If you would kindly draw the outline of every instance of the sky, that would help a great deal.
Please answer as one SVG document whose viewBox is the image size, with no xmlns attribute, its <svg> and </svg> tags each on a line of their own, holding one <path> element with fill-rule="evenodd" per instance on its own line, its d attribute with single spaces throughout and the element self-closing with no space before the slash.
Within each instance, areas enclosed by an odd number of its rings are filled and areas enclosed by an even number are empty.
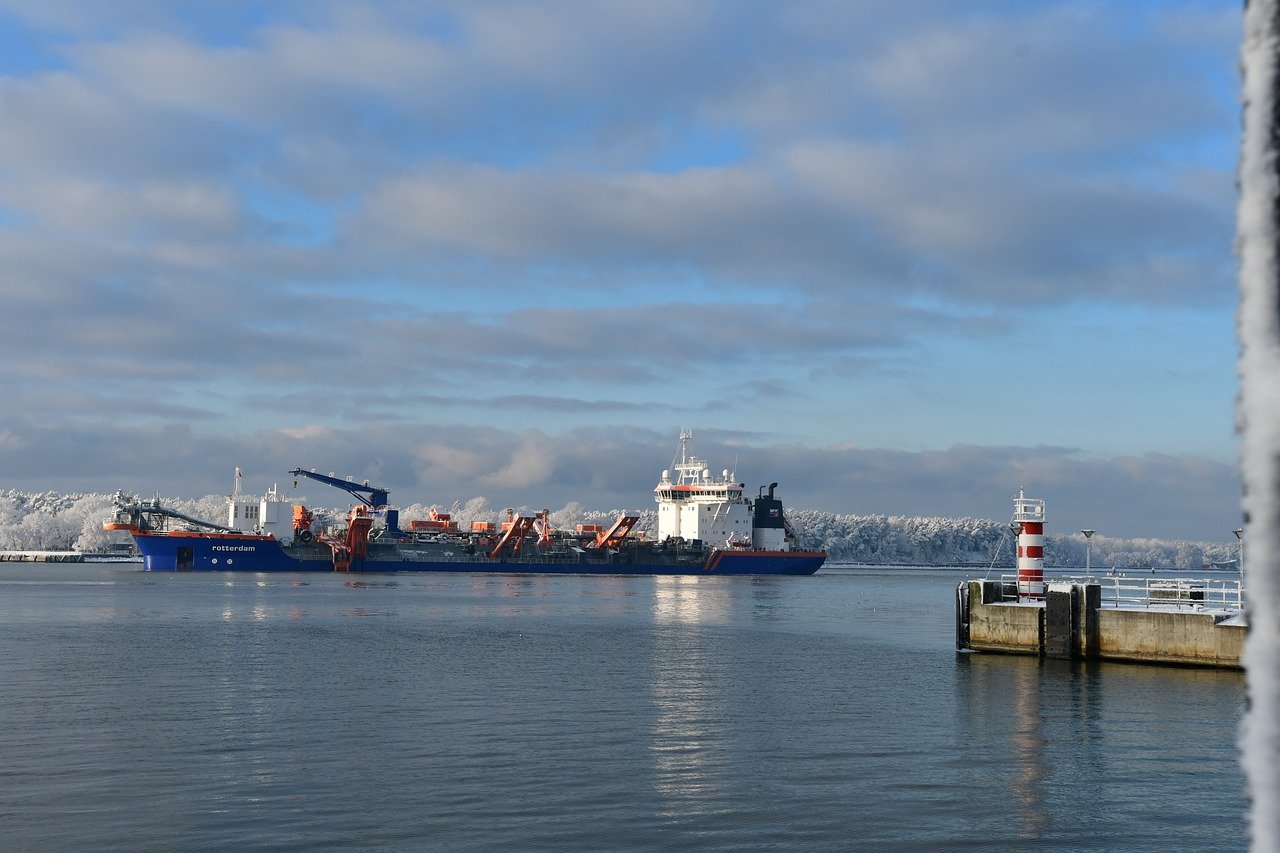
<svg viewBox="0 0 1280 853">
<path fill-rule="evenodd" d="M 496 505 L 644 508 L 682 428 L 694 430 L 694 451 L 755 489 L 774 480 L 788 505 L 837 512 L 1008 518 L 1019 487 L 1047 501 L 1048 531 L 1228 541 L 1241 523 L 1237 433 L 1235 212 L 1241 4 L 1224 2 L 668 2 L 82 2 L 0 0 L 0 488 L 198 496 L 229 491 L 234 466 L 259 490 L 298 466 L 384 484 L 399 504 L 488 498 Z M 301 488 L 318 504 L 345 505 L 343 493 Z"/>
</svg>

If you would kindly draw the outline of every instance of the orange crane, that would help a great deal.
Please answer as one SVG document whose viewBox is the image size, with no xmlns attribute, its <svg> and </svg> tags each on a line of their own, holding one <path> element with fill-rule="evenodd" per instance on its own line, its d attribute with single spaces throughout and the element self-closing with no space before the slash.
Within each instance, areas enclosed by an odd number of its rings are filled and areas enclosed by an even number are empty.
<svg viewBox="0 0 1280 853">
<path fill-rule="evenodd" d="M 599 532 L 590 547 L 601 548 L 617 548 L 638 520 L 639 516 L 630 516 L 623 513 L 609 530 Z"/>
<path fill-rule="evenodd" d="M 362 504 L 354 507 L 349 513 L 347 530 L 343 540 L 338 540 L 324 534 L 317 536 L 317 541 L 330 547 L 333 554 L 334 571 L 339 572 L 349 571 L 354 560 L 362 560 L 367 556 L 369 535 L 374 520 L 369 510 Z"/>
<path fill-rule="evenodd" d="M 541 547 L 549 547 L 553 544 L 551 535 L 556 529 L 549 521 L 549 510 L 545 508 L 540 512 L 535 514 L 533 526 L 533 531 L 538 535 L 537 544 Z"/>
<path fill-rule="evenodd" d="M 513 516 L 509 522 L 503 524 L 504 531 L 501 537 L 487 556 L 491 559 L 496 559 L 509 544 L 512 555 L 517 557 L 521 552 L 524 538 L 533 528 L 533 523 L 537 519 L 533 516 Z"/>
</svg>

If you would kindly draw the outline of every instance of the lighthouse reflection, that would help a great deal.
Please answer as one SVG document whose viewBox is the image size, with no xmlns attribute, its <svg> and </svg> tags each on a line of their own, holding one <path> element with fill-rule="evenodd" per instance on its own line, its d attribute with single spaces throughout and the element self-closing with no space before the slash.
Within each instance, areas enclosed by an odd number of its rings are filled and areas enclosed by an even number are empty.
<svg viewBox="0 0 1280 853">
<path fill-rule="evenodd" d="M 1041 706 L 1040 667 L 1022 666 L 1015 671 L 1013 685 L 1014 696 L 1011 744 L 1015 775 L 1010 788 L 1018 819 L 1019 836 L 1025 839 L 1039 839 L 1049 828 L 1051 822 L 1045 804 L 1044 784 L 1049 774 L 1045 759 L 1047 740 L 1044 730 L 1045 721 Z"/>
<path fill-rule="evenodd" d="M 733 785 L 727 766 L 725 688 L 726 666 L 711 632 L 705 631 L 730 621 L 732 586 L 711 578 L 687 577 L 654 578 L 653 618 L 658 627 L 654 635 L 651 691 L 653 712 L 649 743 L 655 792 L 664 800 L 666 816 L 704 815 L 718 810 L 726 789 Z"/>
<path fill-rule="evenodd" d="M 960 689 L 968 694 L 968 701 L 957 704 L 959 743 L 965 744 L 970 753 L 968 764 L 979 776 L 971 784 L 1001 793 L 996 794 L 1003 823 L 1019 839 L 1030 841 L 1041 839 L 1052 830 L 1051 811 L 1046 804 L 1046 789 L 1050 771 L 1046 755 L 1049 745 L 1043 701 L 1042 666 L 1039 660 L 979 654 L 957 656 Z"/>
</svg>

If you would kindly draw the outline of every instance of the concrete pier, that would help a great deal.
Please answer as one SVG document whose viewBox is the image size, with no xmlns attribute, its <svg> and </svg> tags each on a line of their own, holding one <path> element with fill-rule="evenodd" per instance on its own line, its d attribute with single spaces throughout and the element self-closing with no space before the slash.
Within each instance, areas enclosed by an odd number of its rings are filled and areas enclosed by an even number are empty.
<svg viewBox="0 0 1280 853">
<path fill-rule="evenodd" d="M 1106 660 L 1239 668 L 1247 628 L 1240 610 L 1206 608 L 1193 594 L 1176 588 L 1166 599 L 1156 596 L 1128 607 L 1123 601 L 1103 607 L 1101 584 L 1070 581 L 1047 584 L 1043 600 L 1017 600 L 1016 590 L 1006 581 L 970 581 L 958 585 L 956 603 L 957 649 L 1032 655 L 1063 659 Z"/>
<path fill-rule="evenodd" d="M 84 562 L 84 556 L 81 552 L 59 551 L 0 551 L 0 562 Z"/>
</svg>

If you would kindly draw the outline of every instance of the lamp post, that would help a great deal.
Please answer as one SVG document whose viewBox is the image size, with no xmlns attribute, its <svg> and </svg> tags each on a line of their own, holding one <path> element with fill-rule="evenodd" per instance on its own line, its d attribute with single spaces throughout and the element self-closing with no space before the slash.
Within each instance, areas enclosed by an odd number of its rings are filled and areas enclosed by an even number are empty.
<svg viewBox="0 0 1280 853">
<path fill-rule="evenodd" d="M 1239 555 L 1238 562 L 1240 574 L 1243 576 L 1244 566 L 1244 550 L 1243 529 L 1235 529 L 1233 532 L 1238 540 L 1239 542 Z"/>
<path fill-rule="evenodd" d="M 1080 531 L 1086 539 L 1086 573 L 1087 575 L 1091 574 L 1091 537 L 1097 531 L 1090 529 L 1084 529 Z"/>
</svg>

